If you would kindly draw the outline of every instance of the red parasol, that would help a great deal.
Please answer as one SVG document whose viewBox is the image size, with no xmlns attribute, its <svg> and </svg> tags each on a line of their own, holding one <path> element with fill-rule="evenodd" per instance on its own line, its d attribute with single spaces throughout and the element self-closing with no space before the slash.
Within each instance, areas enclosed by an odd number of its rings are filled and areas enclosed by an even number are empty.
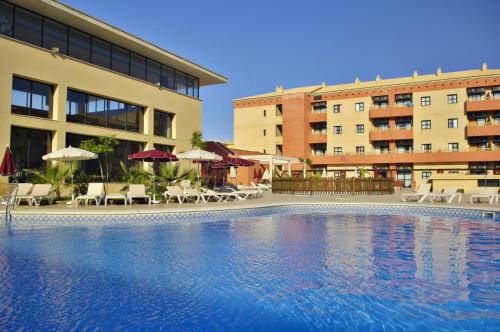
<svg viewBox="0 0 500 332">
<path fill-rule="evenodd" d="M 5 176 L 10 176 L 15 174 L 16 170 L 13 163 L 11 153 L 9 148 L 7 145 L 5 152 L 3 160 L 0 166 L 0 175 Z"/>
<path fill-rule="evenodd" d="M 163 162 L 178 161 L 177 157 L 174 155 L 168 152 L 157 150 L 149 150 L 147 151 L 139 152 L 131 154 L 128 157 L 129 160 L 139 160 L 147 162 Z"/>
<path fill-rule="evenodd" d="M 245 159 L 234 157 L 229 157 L 225 156 L 227 157 L 223 157 L 223 162 L 226 162 L 234 164 L 234 166 L 243 167 L 247 167 L 254 166 L 254 162 Z"/>
</svg>

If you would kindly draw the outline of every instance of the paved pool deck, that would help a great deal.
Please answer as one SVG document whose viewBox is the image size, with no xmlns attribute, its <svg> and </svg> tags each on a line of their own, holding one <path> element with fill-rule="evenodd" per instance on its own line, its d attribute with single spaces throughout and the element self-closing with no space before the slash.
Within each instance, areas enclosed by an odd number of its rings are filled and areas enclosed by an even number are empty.
<svg viewBox="0 0 500 332">
<path fill-rule="evenodd" d="M 235 202 L 231 201 L 222 203 L 213 202 L 203 203 L 194 203 L 188 202 L 183 204 L 173 203 L 163 203 L 149 205 L 138 203 L 125 206 L 121 203 L 96 206 L 95 205 L 83 206 L 68 205 L 64 203 L 52 205 L 43 205 L 39 207 L 21 205 L 12 212 L 13 216 L 18 215 L 108 215 L 131 214 L 153 214 L 174 212 L 211 211 L 256 208 L 298 204 L 350 204 L 388 205 L 415 206 L 449 207 L 500 212 L 500 204 L 477 203 L 473 204 L 469 203 L 469 195 L 463 195 L 461 203 L 455 202 L 449 204 L 445 202 L 428 202 L 418 203 L 414 201 L 404 203 L 401 199 L 401 194 L 409 191 L 398 191 L 392 195 L 337 195 L 333 196 L 311 195 L 288 195 L 266 192 L 262 197 Z"/>
</svg>

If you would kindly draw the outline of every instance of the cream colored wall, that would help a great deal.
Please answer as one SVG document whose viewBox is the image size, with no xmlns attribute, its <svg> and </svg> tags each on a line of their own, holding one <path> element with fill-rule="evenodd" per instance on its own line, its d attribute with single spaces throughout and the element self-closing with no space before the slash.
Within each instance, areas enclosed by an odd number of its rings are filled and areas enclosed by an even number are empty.
<svg viewBox="0 0 500 332">
<path fill-rule="evenodd" d="M 433 185 L 433 192 L 438 192 L 442 191 L 446 187 L 452 187 L 464 190 L 464 193 L 468 194 L 473 193 L 477 193 L 481 189 L 478 185 L 478 180 L 486 178 L 484 175 L 476 175 L 454 174 L 437 174 L 431 178 Z M 491 174 L 487 176 L 487 179 L 500 179 L 500 175 L 491 175 Z M 500 187 L 497 187 L 497 190 L 500 190 Z"/>
<path fill-rule="evenodd" d="M 342 154 L 356 154 L 356 146 L 365 146 L 365 154 L 373 150 L 369 141 L 369 133 L 372 127 L 369 118 L 369 109 L 371 105 L 371 97 L 359 98 L 347 99 L 328 101 L 327 126 L 327 152 L 333 155 L 334 147 L 342 147 Z M 359 112 L 355 110 L 355 104 L 359 102 L 364 102 L 364 111 Z M 360 134 L 356 133 L 356 124 L 364 124 L 364 133 Z M 342 125 L 342 134 L 338 135 L 334 135 L 334 126 Z M 341 113 L 333 113 L 333 105 L 341 104 Z"/>
<path fill-rule="evenodd" d="M 435 151 L 441 150 L 448 151 L 448 143 L 459 143 L 459 150 L 468 150 L 468 144 L 465 135 L 465 128 L 468 122 L 467 118 L 464 111 L 464 103 L 467 97 L 466 89 L 451 89 L 449 90 L 437 90 L 433 91 L 417 92 L 413 94 L 414 110 L 413 120 L 414 134 L 414 150 L 418 152 L 422 150 L 421 145 L 430 143 Z M 421 96 L 431 96 L 431 106 L 421 106 Z M 431 120 L 431 130 L 421 130 L 421 120 Z M 458 128 L 448 128 L 448 119 L 458 118 Z M 455 104 L 448 104 L 448 94 L 457 94 L 458 102 Z"/>
<path fill-rule="evenodd" d="M 264 152 L 273 154 L 276 153 L 276 145 L 282 144 L 282 137 L 276 137 L 276 125 L 282 124 L 282 117 L 276 115 L 276 105 L 267 105 L 265 106 L 238 108 L 234 108 L 234 147 L 240 149 Z M 262 136 L 264 128 L 266 131 L 266 136 Z M 266 116 L 262 115 L 266 109 Z"/>
<path fill-rule="evenodd" d="M 202 110 L 202 104 L 200 100 L 186 96 L 164 89 L 160 89 L 155 85 L 123 75 L 74 59 L 59 55 L 52 55 L 49 51 L 1 36 L 0 37 L 0 104 L 0 146 L 10 145 L 10 126 L 16 126 L 34 128 L 53 131 L 52 151 L 65 147 L 65 137 L 68 132 L 77 134 L 98 136 L 105 135 L 114 135 L 119 139 L 142 142 L 145 149 L 152 149 L 155 143 L 175 146 L 175 152 L 191 149 L 190 141 L 193 131 L 201 130 Z M 141 134 L 137 133 L 73 123 L 66 123 L 66 94 L 68 87 L 93 94 L 143 106 L 145 110 Z M 14 75 L 54 85 L 55 89 L 51 119 L 46 119 L 10 114 L 11 102 L 12 80 Z M 154 108 L 175 114 L 173 125 L 173 139 L 153 136 L 153 118 Z"/>
<path fill-rule="evenodd" d="M 415 164 L 413 167 L 413 176 L 416 187 L 421 183 L 426 182 L 422 178 L 422 173 L 430 171 L 432 177 L 439 175 L 443 175 L 438 173 L 439 170 L 443 170 L 443 174 L 447 175 L 454 176 L 454 174 L 450 173 L 450 169 L 458 170 L 459 174 L 463 175 L 467 172 L 468 168 L 468 163 L 449 163 L 447 164 Z"/>
</svg>

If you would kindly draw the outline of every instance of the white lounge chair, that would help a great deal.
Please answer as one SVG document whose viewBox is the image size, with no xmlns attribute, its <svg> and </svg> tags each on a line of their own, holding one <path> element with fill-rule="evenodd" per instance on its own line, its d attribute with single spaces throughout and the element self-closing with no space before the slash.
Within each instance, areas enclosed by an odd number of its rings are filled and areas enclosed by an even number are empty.
<svg viewBox="0 0 500 332">
<path fill-rule="evenodd" d="M 87 192 L 85 195 L 81 195 L 76 197 L 75 202 L 78 207 L 79 201 L 84 201 L 85 205 L 88 205 L 89 200 L 90 201 L 95 201 L 97 207 L 98 206 L 99 206 L 102 199 L 103 199 L 104 195 L 104 184 L 102 183 L 89 183 L 88 185 Z"/>
<path fill-rule="evenodd" d="M 462 198 L 462 194 L 460 192 L 459 193 L 457 188 L 453 187 L 445 187 L 441 193 L 434 193 L 430 194 L 430 201 L 435 202 L 438 198 L 449 203 L 453 202 L 456 196 L 458 198 L 458 202 L 460 203 Z"/>
<path fill-rule="evenodd" d="M 232 192 L 225 192 L 215 191 L 211 189 L 205 188 L 201 188 L 203 196 L 204 199 L 208 201 L 212 198 L 216 199 L 218 203 L 219 202 L 226 202 L 232 199 L 235 201 L 240 199 L 238 195 Z"/>
<path fill-rule="evenodd" d="M 29 204 L 32 205 L 34 204 L 38 207 L 45 198 L 49 204 L 52 204 L 54 199 L 52 188 L 51 184 L 35 184 L 32 189 L 31 193 L 29 195 Z"/>
<path fill-rule="evenodd" d="M 480 203 L 482 198 L 488 199 L 487 200 L 490 205 L 495 201 L 499 203 L 499 199 L 498 188 L 481 188 L 478 193 L 471 194 L 470 199 L 470 203 L 473 204 L 476 200 L 478 204 L 479 203 Z"/>
<path fill-rule="evenodd" d="M 429 183 L 423 183 L 421 184 L 420 184 L 416 192 L 403 194 L 402 193 L 401 198 L 403 202 L 407 202 L 409 198 L 415 198 L 419 202 L 423 202 L 426 198 L 430 196 L 431 192 L 430 190 L 431 188 L 431 184 Z"/>
<path fill-rule="evenodd" d="M 199 189 L 187 188 L 185 188 L 184 191 L 184 201 L 192 199 L 195 203 L 198 203 L 201 199 L 201 201 L 206 202 L 204 199 L 201 195 Z"/>
<path fill-rule="evenodd" d="M 270 191 L 272 189 L 272 185 L 268 185 L 260 183 L 258 184 L 254 184 L 256 183 L 252 182 L 250 183 L 253 188 L 261 189 L 265 191 Z"/>
<path fill-rule="evenodd" d="M 185 199 L 185 195 L 184 191 L 181 187 L 177 186 L 167 186 L 167 190 L 163 193 L 164 198 L 165 196 L 166 203 L 169 203 L 170 199 L 174 198 L 175 199 L 181 204 L 183 203 Z"/>
<path fill-rule="evenodd" d="M 129 192 L 127 193 L 127 197 L 129 201 L 129 204 L 132 205 L 134 199 L 143 199 L 147 201 L 150 206 L 151 204 L 151 196 L 146 194 L 146 190 L 145 185 L 141 184 L 130 184 L 129 187 Z"/>
<path fill-rule="evenodd" d="M 18 188 L 17 191 L 17 195 L 15 199 L 15 205 L 19 205 L 22 200 L 26 200 L 27 203 L 31 205 L 30 194 L 33 188 L 33 184 L 31 183 L 21 183 L 17 184 Z M 7 199 L 7 197 L 5 197 L 5 202 Z"/>
</svg>

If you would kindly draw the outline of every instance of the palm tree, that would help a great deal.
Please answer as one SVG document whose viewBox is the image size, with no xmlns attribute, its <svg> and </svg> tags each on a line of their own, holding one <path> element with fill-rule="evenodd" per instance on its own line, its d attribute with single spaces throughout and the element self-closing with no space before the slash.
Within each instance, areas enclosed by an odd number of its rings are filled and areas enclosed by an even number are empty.
<svg viewBox="0 0 500 332">
<path fill-rule="evenodd" d="M 194 131 L 192 135 L 191 142 L 192 148 L 196 148 L 203 149 L 203 148 L 205 144 L 204 144 L 201 131 Z"/>
<path fill-rule="evenodd" d="M 123 179 L 126 184 L 127 185 L 121 189 L 124 190 L 128 189 L 130 184 L 143 184 L 150 190 L 152 186 L 152 175 L 141 167 L 136 166 L 134 167 L 128 168 L 123 161 L 120 161 L 120 165 L 124 174 Z"/>
<path fill-rule="evenodd" d="M 51 189 L 55 192 L 57 200 L 60 200 L 63 187 L 65 180 L 69 178 L 78 170 L 79 166 L 77 162 L 74 162 L 73 165 L 66 163 L 59 163 L 53 166 L 51 163 L 47 163 L 44 169 L 26 169 L 25 172 L 33 176 L 33 182 L 38 183 L 47 183 L 51 184 Z"/>
<path fill-rule="evenodd" d="M 174 185 L 183 180 L 187 179 L 193 181 L 196 177 L 196 173 L 191 169 L 182 169 L 179 163 L 167 163 L 162 165 L 161 163 L 159 173 L 157 176 L 158 181 L 161 186 Z"/>
</svg>

